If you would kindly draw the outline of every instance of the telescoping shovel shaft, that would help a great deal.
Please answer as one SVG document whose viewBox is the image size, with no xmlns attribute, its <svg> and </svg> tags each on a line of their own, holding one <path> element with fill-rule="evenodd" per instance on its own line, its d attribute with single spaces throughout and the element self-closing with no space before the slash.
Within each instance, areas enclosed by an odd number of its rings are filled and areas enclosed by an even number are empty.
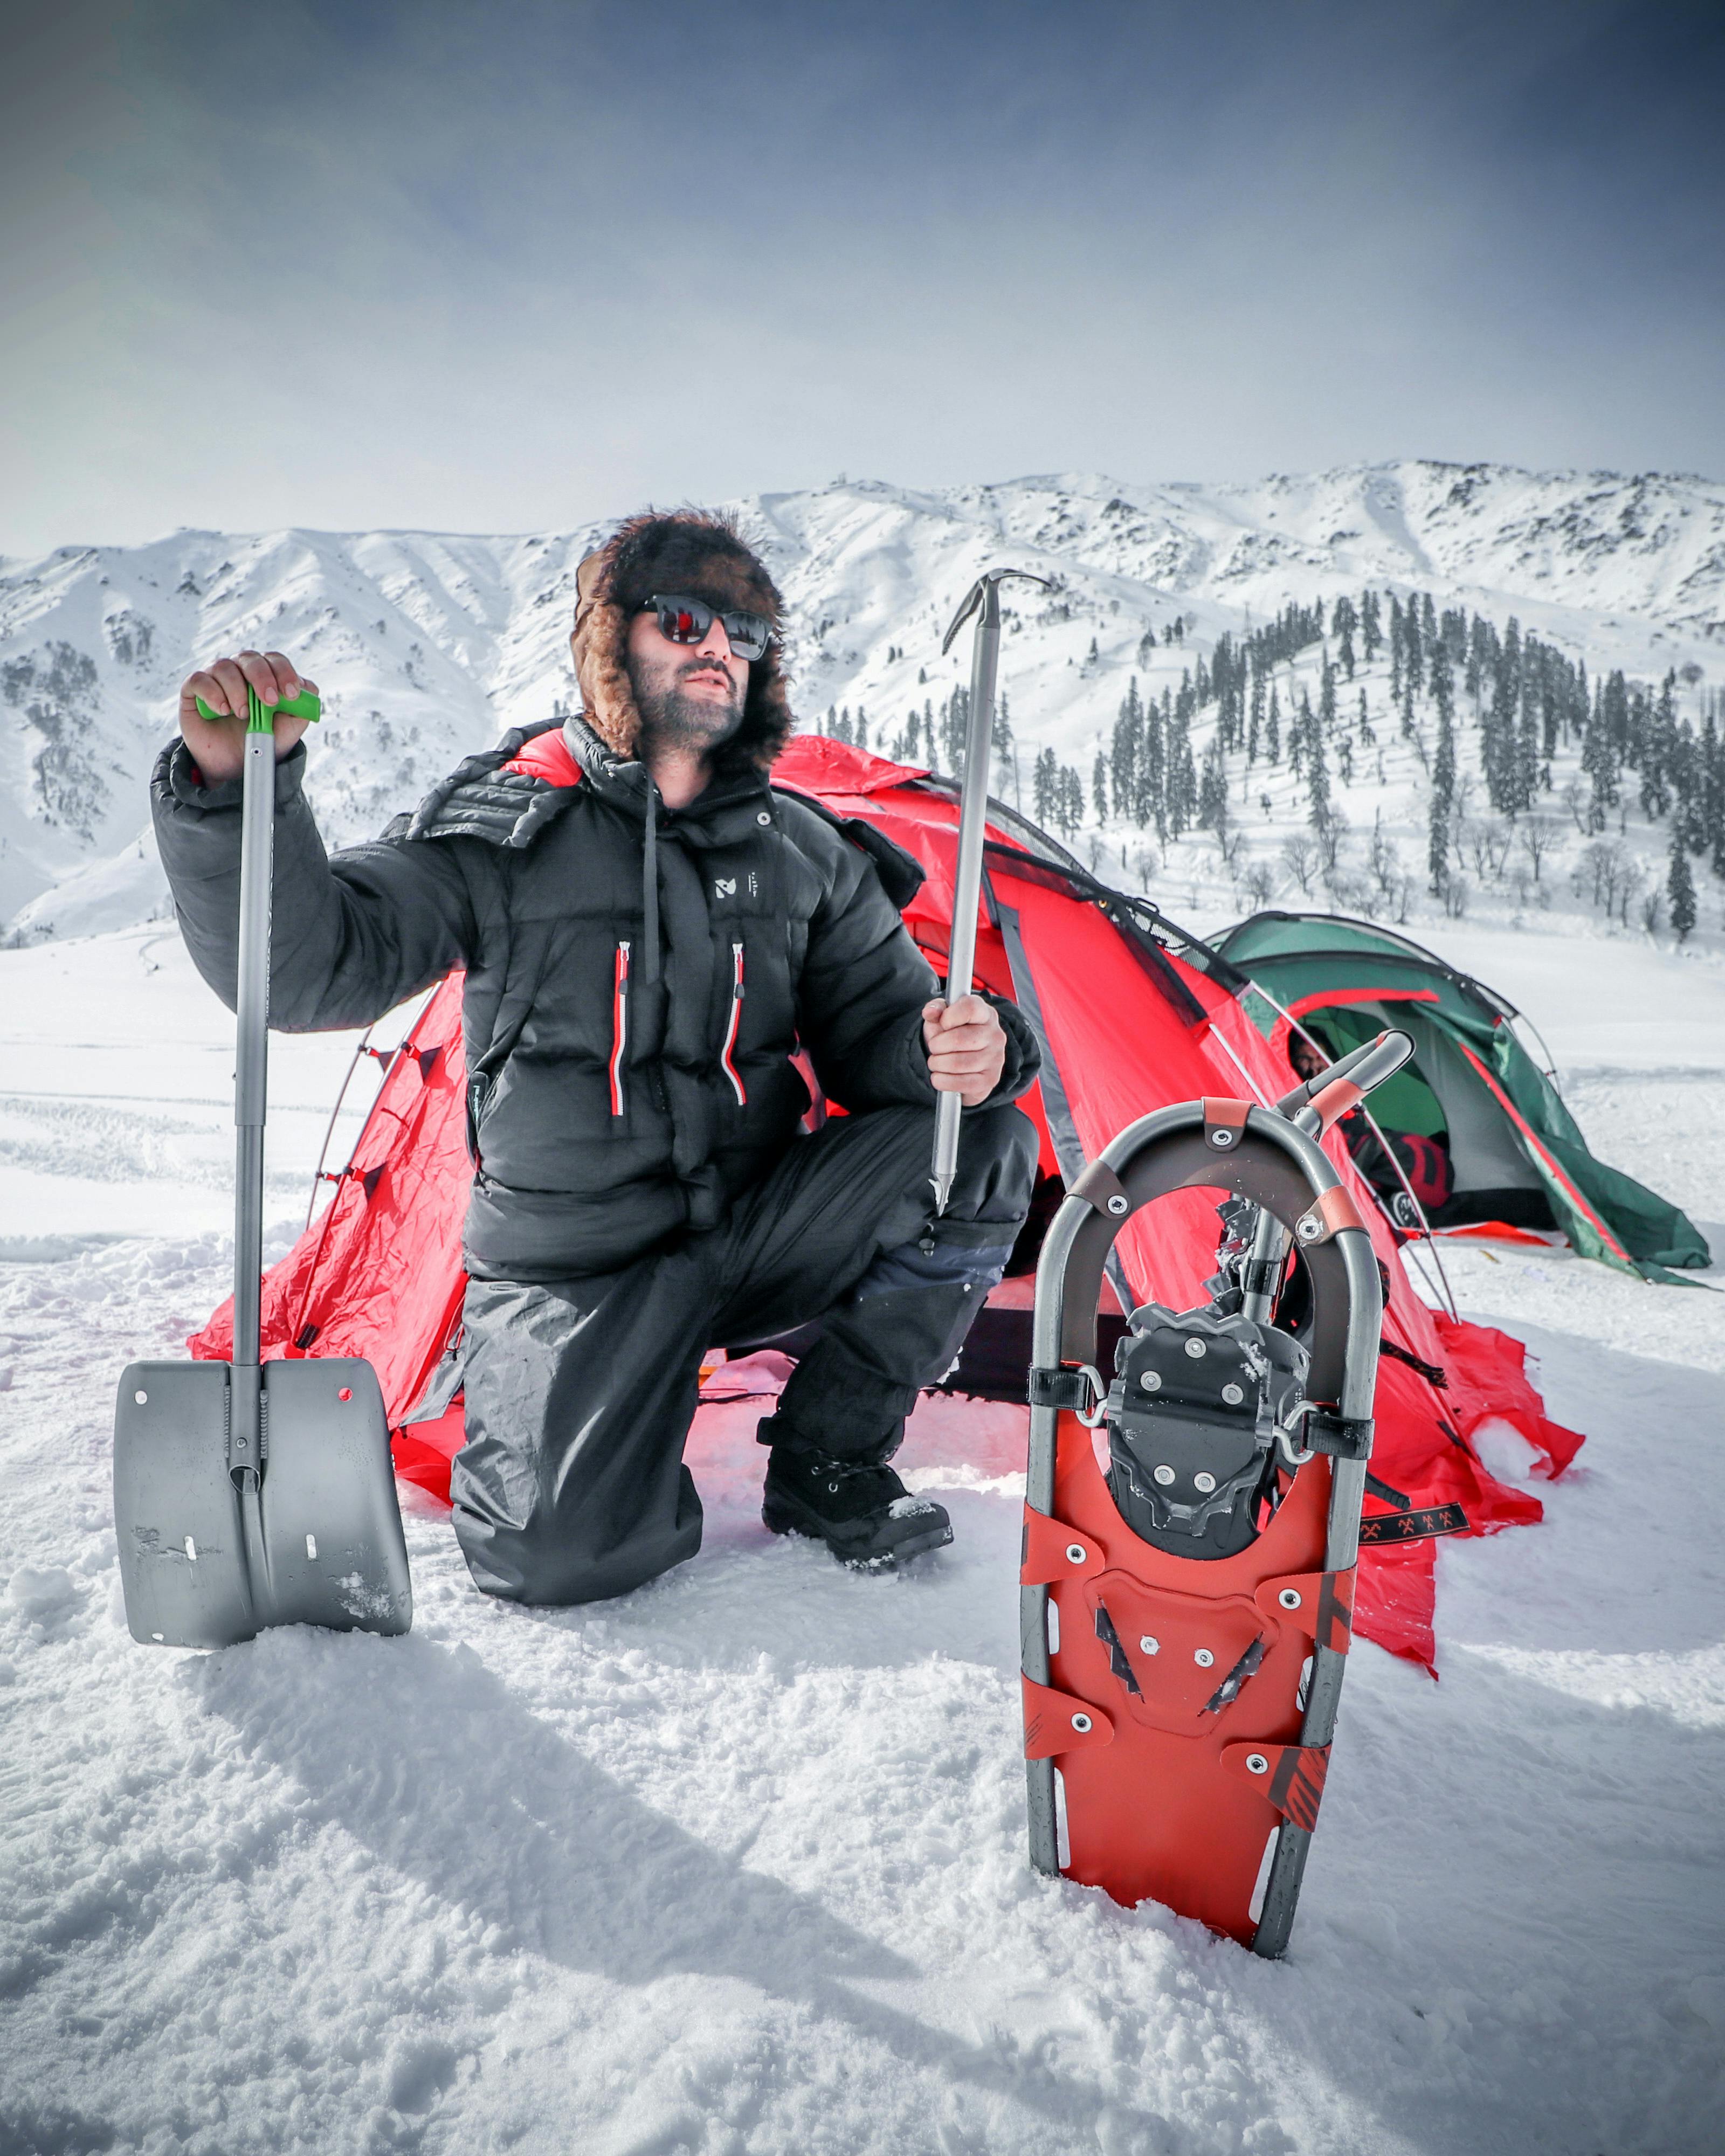
<svg viewBox="0 0 1725 2156">
<path fill-rule="evenodd" d="M 972 587 L 951 623 L 941 648 L 944 657 L 966 619 L 977 613 L 956 866 L 951 938 L 944 999 L 949 1007 L 972 990 L 987 813 L 988 781 L 1000 631 L 999 585 L 1008 576 L 1045 584 L 1047 581 L 1024 571 L 1003 568 L 988 571 Z M 957 1092 L 941 1091 L 938 1099 L 932 1176 L 937 1214 L 944 1213 L 956 1172 L 963 1101 Z"/>
<path fill-rule="evenodd" d="M 116 1410 L 114 1465 L 116 1536 L 129 1627 L 139 1641 L 206 1648 L 236 1644 L 269 1625 L 300 1623 L 399 1634 L 411 1625 L 411 1588 L 380 1389 L 369 1363 L 353 1358 L 262 1363 L 260 1300 L 275 776 L 274 717 L 280 714 L 316 721 L 320 706 L 311 691 L 272 709 L 249 690 L 243 783 L 237 994 L 235 1260 L 232 1363 L 136 1363 L 122 1374 Z"/>
</svg>

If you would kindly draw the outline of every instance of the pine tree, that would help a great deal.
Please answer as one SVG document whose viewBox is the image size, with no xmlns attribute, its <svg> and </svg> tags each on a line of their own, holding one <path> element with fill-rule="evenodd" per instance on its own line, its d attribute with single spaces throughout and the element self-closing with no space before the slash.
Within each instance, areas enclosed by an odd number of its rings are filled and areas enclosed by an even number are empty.
<svg viewBox="0 0 1725 2156">
<path fill-rule="evenodd" d="M 1268 759 L 1272 765 L 1279 764 L 1281 757 L 1281 736 L 1279 699 L 1276 689 L 1272 683 L 1270 699 L 1266 735 Z"/>
<path fill-rule="evenodd" d="M 1108 793 L 1108 760 L 1099 744 L 1094 760 L 1092 779 L 1093 800 L 1096 819 L 1099 825 L 1106 824 L 1109 812 Z"/>
<path fill-rule="evenodd" d="M 1442 896 L 1447 879 L 1450 833 L 1456 778 L 1455 737 L 1450 698 L 1441 696 L 1438 701 L 1438 740 L 1433 769 L 1428 848 L 1428 859 L 1433 895 Z M 1439 645 L 1433 657 L 1442 661 L 1447 681 L 1448 655 Z"/>
<path fill-rule="evenodd" d="M 1321 828 L 1329 817 L 1331 806 L 1330 785 L 1323 740 L 1316 729 L 1308 726 L 1304 729 L 1308 762 L 1307 783 L 1311 806 L 1309 819 L 1315 827 Z"/>
<path fill-rule="evenodd" d="M 1183 709 L 1178 707 L 1167 737 L 1166 816 L 1168 828 L 1178 839 L 1194 822 L 1198 808 L 1198 781 L 1191 746 L 1189 720 Z"/>
<path fill-rule="evenodd" d="M 1667 880 L 1667 895 L 1672 925 L 1679 943 L 1684 942 L 1696 927 L 1697 916 L 1695 889 L 1687 855 L 1680 837 L 1674 837 L 1671 852 Z"/>
<path fill-rule="evenodd" d="M 1353 636 L 1358 624 L 1358 615 L 1351 599 L 1344 593 L 1337 601 L 1332 614 L 1332 628 L 1337 639 L 1341 663 L 1347 679 L 1351 684 L 1355 675 L 1356 659 Z"/>
<path fill-rule="evenodd" d="M 1131 814 L 1142 829 L 1149 816 L 1148 804 L 1140 799 L 1138 777 L 1144 742 L 1144 710 L 1139 696 L 1137 675 L 1131 676 L 1127 695 L 1120 703 L 1109 748 L 1112 798 L 1117 815 Z"/>
<path fill-rule="evenodd" d="M 1033 774 L 1033 813 L 1037 823 L 1045 825 L 1053 821 L 1058 784 L 1058 763 L 1052 749 L 1045 748 L 1037 755 Z"/>
<path fill-rule="evenodd" d="M 1228 820 L 1229 803 L 1227 778 L 1219 740 L 1214 737 L 1205 757 L 1197 807 L 1197 822 L 1200 827 L 1212 830 L 1219 837 L 1224 834 Z"/>
<path fill-rule="evenodd" d="M 1319 709 L 1319 721 L 1326 740 L 1334 738 L 1337 716 L 1336 671 L 1326 649 L 1322 666 Z"/>
<path fill-rule="evenodd" d="M 1363 654 L 1368 666 L 1373 663 L 1383 643 L 1378 600 L 1375 591 L 1368 588 L 1363 593 L 1359 609 Z"/>
</svg>

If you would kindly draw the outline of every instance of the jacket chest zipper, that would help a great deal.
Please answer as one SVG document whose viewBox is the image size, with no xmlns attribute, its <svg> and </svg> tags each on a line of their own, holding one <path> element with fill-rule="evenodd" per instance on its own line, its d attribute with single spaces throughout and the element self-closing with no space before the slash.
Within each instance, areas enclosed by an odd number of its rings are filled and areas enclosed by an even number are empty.
<svg viewBox="0 0 1725 2156">
<path fill-rule="evenodd" d="M 727 1025 L 721 1061 L 739 1106 L 746 1106 L 746 1089 L 732 1059 L 740 1024 L 744 991 L 744 945 L 739 939 L 732 943 L 732 978 Z"/>
<path fill-rule="evenodd" d="M 608 1070 L 611 1116 L 622 1117 L 625 1110 L 624 1070 L 628 1035 L 628 995 L 631 950 L 631 943 L 627 939 L 619 941 L 615 954 L 614 979 L 614 1040 Z"/>
</svg>

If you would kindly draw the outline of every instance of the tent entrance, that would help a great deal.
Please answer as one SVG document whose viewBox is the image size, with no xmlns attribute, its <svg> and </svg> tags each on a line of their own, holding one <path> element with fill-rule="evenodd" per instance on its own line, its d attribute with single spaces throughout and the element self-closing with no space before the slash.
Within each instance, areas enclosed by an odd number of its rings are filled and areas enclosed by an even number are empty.
<svg viewBox="0 0 1725 2156">
<path fill-rule="evenodd" d="M 1424 1139 L 1446 1154 L 1452 1180 L 1449 1197 L 1425 1208 L 1435 1229 L 1494 1221 L 1521 1228 L 1551 1230 L 1558 1227 L 1543 1176 L 1442 1018 L 1424 999 L 1390 993 L 1340 1002 L 1311 997 L 1290 1008 L 1301 1024 L 1329 1051 L 1339 1058 L 1389 1026 L 1409 1031 L 1416 1044 L 1414 1060 L 1373 1095 L 1372 1116 L 1388 1139 Z M 1394 1176 L 1373 1174 L 1369 1163 L 1361 1161 L 1370 1179 L 1393 1196 Z"/>
</svg>

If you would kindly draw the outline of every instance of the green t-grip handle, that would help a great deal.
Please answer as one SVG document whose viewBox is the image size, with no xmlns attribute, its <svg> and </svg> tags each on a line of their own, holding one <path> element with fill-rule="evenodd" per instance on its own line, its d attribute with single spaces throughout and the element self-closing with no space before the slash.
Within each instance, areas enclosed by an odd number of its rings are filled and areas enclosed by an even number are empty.
<svg viewBox="0 0 1725 2156">
<path fill-rule="evenodd" d="M 273 733 L 274 719 L 280 715 L 316 723 L 321 720 L 321 701 L 316 694 L 308 689 L 273 707 L 264 705 L 254 689 L 248 684 L 248 732 Z M 198 716 L 208 721 L 218 722 L 219 719 L 228 715 L 214 712 L 200 696 L 194 700 Z"/>
</svg>

